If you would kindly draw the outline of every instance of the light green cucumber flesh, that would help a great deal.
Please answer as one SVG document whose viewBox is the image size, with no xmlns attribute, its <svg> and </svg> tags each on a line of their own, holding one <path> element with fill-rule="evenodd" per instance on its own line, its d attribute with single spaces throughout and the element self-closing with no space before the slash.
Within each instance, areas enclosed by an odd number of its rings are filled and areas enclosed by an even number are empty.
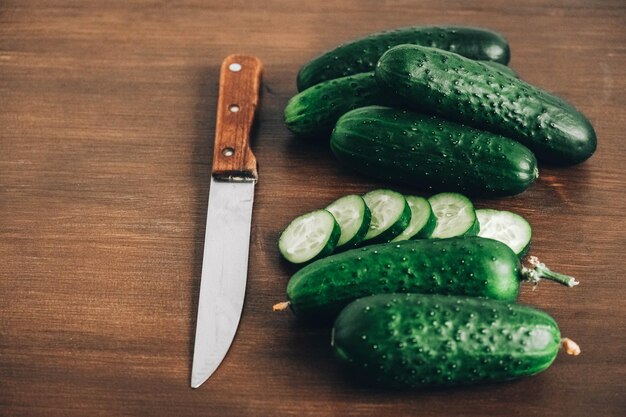
<svg viewBox="0 0 626 417">
<path fill-rule="evenodd" d="M 341 233 L 339 225 L 331 213 L 325 210 L 317 210 L 298 217 L 291 222 L 281 234 L 279 241 L 279 249 L 284 258 L 290 262 L 298 264 L 303 263 L 331 254 L 335 248 Z"/>
<path fill-rule="evenodd" d="M 436 224 L 436 218 L 433 223 L 432 219 L 435 218 L 430 205 L 426 198 L 414 196 L 405 196 L 411 210 L 411 221 L 405 230 L 391 241 L 401 241 L 416 238 L 421 232 L 422 236 L 428 237 Z"/>
<path fill-rule="evenodd" d="M 371 213 L 364 200 L 360 195 L 346 195 L 333 202 L 326 208 L 335 218 L 341 229 L 341 235 L 336 247 L 344 247 L 348 248 L 357 246 L 362 242 L 369 228 L 371 220 Z"/>
<path fill-rule="evenodd" d="M 376 243 L 387 242 L 399 235 L 410 223 L 411 214 L 411 210 L 404 196 L 397 192 L 385 189 L 378 189 L 367 193 L 363 197 L 371 213 L 371 220 L 369 228 L 364 240 L 370 243 Z"/>
<path fill-rule="evenodd" d="M 532 229 L 530 224 L 521 216 L 513 212 L 507 211 L 488 209 L 480 209 L 475 212 L 480 225 L 480 229 L 478 236 L 497 240 L 507 245 L 517 254 L 521 256 L 526 253 L 531 241 L 532 235 Z"/>
<path fill-rule="evenodd" d="M 457 193 L 440 193 L 429 198 L 429 202 L 437 219 L 437 225 L 430 238 L 447 238 L 459 236 L 475 236 L 479 230 L 479 226 L 473 204 L 467 197 Z"/>
</svg>

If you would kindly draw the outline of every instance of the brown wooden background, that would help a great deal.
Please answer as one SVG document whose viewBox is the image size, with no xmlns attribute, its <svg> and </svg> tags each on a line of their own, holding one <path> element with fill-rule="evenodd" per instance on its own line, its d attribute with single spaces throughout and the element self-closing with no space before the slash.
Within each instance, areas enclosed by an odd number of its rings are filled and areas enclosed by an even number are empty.
<svg viewBox="0 0 626 417">
<path fill-rule="evenodd" d="M 626 4 L 621 0 L 486 1 L 219 1 L 77 0 L 40 1 L 4 0 L 0 1 L 0 416 L 395 416 L 420 415 L 619 416 L 626 410 L 625 297 L 625 131 Z M 325 144 L 296 140 L 281 123 L 282 109 L 295 90 L 295 74 L 300 65 L 323 50 L 366 33 L 399 26 L 443 23 L 485 26 L 505 33 L 512 47 L 512 66 L 524 78 L 570 100 L 591 118 L 599 136 L 599 151 L 589 162 L 566 170 L 542 167 L 540 180 L 525 194 L 501 200 L 476 200 L 476 206 L 512 209 L 526 216 L 534 227 L 533 253 L 555 269 L 578 276 L 582 285 L 570 290 L 544 282 L 535 293 L 526 287 L 521 299 L 553 314 L 565 334 L 579 342 L 584 352 L 579 358 L 560 357 L 548 371 L 533 378 L 506 384 L 415 393 L 392 393 L 354 386 L 332 361 L 327 330 L 301 327 L 290 314 L 272 314 L 270 305 L 283 299 L 285 285 L 293 269 L 280 261 L 276 247 L 277 234 L 295 215 L 323 206 L 345 193 L 362 193 L 380 185 L 337 166 Z M 188 389 L 217 96 L 218 68 L 223 57 L 234 52 L 257 54 L 265 64 L 263 95 L 253 145 L 261 167 L 253 221 L 248 292 L 240 329 L 231 350 L 215 376 L 199 390 Z"/>
</svg>

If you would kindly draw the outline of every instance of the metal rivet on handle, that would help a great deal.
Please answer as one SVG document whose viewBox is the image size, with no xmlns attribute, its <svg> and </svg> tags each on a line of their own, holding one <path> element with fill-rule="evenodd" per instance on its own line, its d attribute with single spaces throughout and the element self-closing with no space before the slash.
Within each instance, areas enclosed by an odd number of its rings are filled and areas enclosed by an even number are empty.
<svg viewBox="0 0 626 417">
<path fill-rule="evenodd" d="M 235 72 L 239 72 L 242 68 L 242 66 L 238 63 L 231 63 L 228 68 L 229 68 L 230 71 Z"/>
<path fill-rule="evenodd" d="M 234 150 L 233 148 L 227 147 L 222 150 L 222 154 L 227 157 L 230 157 L 234 155 Z"/>
<path fill-rule="evenodd" d="M 233 104 L 229 106 L 229 110 L 230 112 L 235 113 L 239 112 L 240 108 L 237 104 Z"/>
</svg>

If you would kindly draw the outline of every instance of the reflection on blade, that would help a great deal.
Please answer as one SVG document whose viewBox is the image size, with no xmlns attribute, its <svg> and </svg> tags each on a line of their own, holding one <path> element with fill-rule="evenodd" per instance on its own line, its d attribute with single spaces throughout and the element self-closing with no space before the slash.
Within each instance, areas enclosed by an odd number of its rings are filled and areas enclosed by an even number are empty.
<svg viewBox="0 0 626 417">
<path fill-rule="evenodd" d="M 222 361 L 231 344 L 238 326 L 244 300 L 249 250 L 250 230 L 254 190 L 254 182 L 222 182 L 211 179 L 200 290 L 191 382 L 191 387 L 196 388 L 209 378 Z"/>
</svg>

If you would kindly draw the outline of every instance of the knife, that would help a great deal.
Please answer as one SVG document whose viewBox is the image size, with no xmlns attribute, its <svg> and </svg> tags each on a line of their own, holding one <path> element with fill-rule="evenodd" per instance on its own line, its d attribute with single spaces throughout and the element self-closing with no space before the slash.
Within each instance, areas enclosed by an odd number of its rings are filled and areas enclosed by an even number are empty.
<svg viewBox="0 0 626 417">
<path fill-rule="evenodd" d="M 256 159 L 250 148 L 249 139 L 259 95 L 262 67 L 261 61 L 257 57 L 242 55 L 229 55 L 221 65 L 215 140 L 209 195 L 201 280 L 191 380 L 191 388 L 197 388 L 213 374 L 224 358 L 236 333 L 243 306 L 247 275 L 252 209 L 255 184 L 258 178 Z"/>
</svg>

